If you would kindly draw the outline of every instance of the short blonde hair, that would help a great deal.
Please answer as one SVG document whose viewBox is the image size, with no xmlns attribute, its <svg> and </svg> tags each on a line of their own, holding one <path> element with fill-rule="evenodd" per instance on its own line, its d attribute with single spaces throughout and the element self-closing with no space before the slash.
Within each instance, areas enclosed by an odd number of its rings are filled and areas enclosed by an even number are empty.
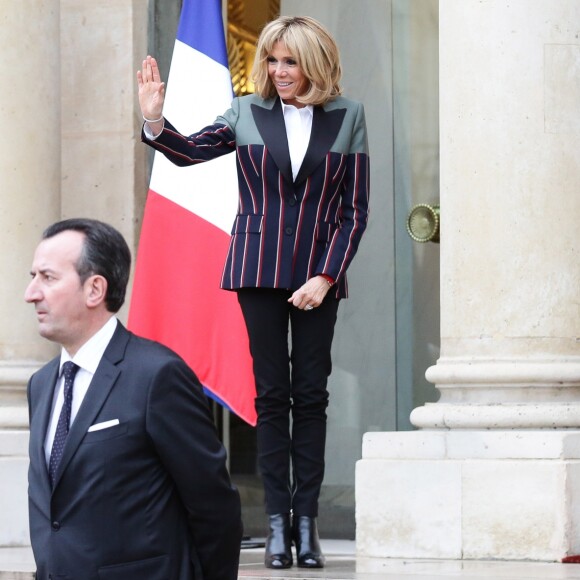
<svg viewBox="0 0 580 580">
<path fill-rule="evenodd" d="M 263 98 L 270 98 L 277 95 L 277 91 L 268 74 L 268 57 L 277 42 L 282 42 L 294 58 L 309 83 L 309 87 L 304 94 L 297 97 L 298 101 L 306 105 L 322 105 L 343 92 L 340 83 L 342 72 L 338 47 L 329 32 L 315 19 L 308 17 L 292 17 L 286 16 L 277 19 L 267 24 L 262 31 L 258 40 L 252 74 L 256 93 Z"/>
</svg>

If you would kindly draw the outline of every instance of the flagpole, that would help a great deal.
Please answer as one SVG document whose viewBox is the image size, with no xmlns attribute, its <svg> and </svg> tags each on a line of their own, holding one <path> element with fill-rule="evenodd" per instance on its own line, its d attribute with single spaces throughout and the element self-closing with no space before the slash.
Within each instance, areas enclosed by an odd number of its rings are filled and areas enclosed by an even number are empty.
<svg viewBox="0 0 580 580">
<path fill-rule="evenodd" d="M 221 420 L 222 432 L 222 443 L 227 453 L 227 457 L 226 461 L 228 472 L 230 469 L 230 462 L 231 440 L 230 427 L 231 423 L 229 411 L 225 407 L 221 407 L 222 421 Z"/>
</svg>

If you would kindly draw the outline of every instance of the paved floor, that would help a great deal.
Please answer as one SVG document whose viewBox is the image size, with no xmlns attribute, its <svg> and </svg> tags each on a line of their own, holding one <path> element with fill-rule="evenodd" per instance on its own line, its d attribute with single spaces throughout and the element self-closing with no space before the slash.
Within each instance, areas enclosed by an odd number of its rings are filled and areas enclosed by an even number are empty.
<svg viewBox="0 0 580 580">
<path fill-rule="evenodd" d="M 266 570 L 263 565 L 263 549 L 242 550 L 239 578 L 245 580 L 283 579 L 302 580 L 459 580 L 529 580 L 580 579 L 580 564 L 561 564 L 522 562 L 439 561 L 355 559 L 355 542 L 332 540 L 322 540 L 323 550 L 327 558 L 327 566 L 321 570 L 307 570 L 295 568 L 283 571 Z"/>
<path fill-rule="evenodd" d="M 245 580 L 283 579 L 292 580 L 463 580 L 542 580 L 565 579 L 580 580 L 580 564 L 561 564 L 522 562 L 513 562 L 386 560 L 377 560 L 355 559 L 355 542 L 328 540 L 322 542 L 328 565 L 323 570 L 304 570 L 296 568 L 279 572 L 265 569 L 263 565 L 263 548 L 242 550 L 239 578 Z M 0 580 L 28 580 L 33 578 L 32 572 L 34 567 L 30 550 L 23 548 L 2 548 L 0 552 Z"/>
</svg>

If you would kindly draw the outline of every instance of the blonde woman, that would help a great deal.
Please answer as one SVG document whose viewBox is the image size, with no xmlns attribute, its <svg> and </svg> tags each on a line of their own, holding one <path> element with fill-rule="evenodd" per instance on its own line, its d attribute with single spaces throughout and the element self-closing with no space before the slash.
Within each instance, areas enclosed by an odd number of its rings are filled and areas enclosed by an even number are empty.
<svg viewBox="0 0 580 580">
<path fill-rule="evenodd" d="M 332 36 L 318 21 L 308 17 L 281 17 L 265 26 L 258 41 L 254 71 L 256 94 L 234 99 L 231 108 L 202 131 L 189 136 L 182 135 L 163 116 L 164 88 L 156 61 L 148 56 L 138 74 L 139 100 L 145 122 L 141 139 L 178 165 L 188 165 L 236 152 L 240 201 L 221 283 L 223 289 L 236 291 L 248 331 L 256 384 L 258 460 L 264 487 L 269 526 L 265 558 L 266 567 L 280 570 L 293 565 L 292 540 L 296 545 L 297 565 L 308 569 L 325 566 L 317 529 L 318 501 L 323 478 L 328 397 L 327 380 L 331 370 L 331 344 L 340 300 L 348 296 L 346 272 L 355 254 L 367 223 L 369 188 L 369 162 L 363 105 L 340 96 L 341 67 L 338 49 Z"/>
</svg>

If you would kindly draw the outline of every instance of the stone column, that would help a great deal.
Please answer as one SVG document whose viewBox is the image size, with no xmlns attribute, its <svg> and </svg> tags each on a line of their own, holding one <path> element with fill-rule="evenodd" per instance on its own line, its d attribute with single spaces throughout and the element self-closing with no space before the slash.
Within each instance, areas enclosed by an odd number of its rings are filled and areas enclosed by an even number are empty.
<svg viewBox="0 0 580 580">
<path fill-rule="evenodd" d="M 580 162 L 578 158 L 580 139 L 580 4 L 574 0 L 508 2 L 501 0 L 482 2 L 443 0 L 440 8 L 441 164 L 441 202 L 443 217 L 441 248 L 441 359 L 426 374 L 442 393 L 438 403 L 415 409 L 410 417 L 416 426 L 428 428 L 580 428 L 580 252 L 578 221 L 580 217 Z"/>
<path fill-rule="evenodd" d="M 422 430 L 414 433 L 367 434 L 357 472 L 357 525 L 360 554 L 373 556 L 557 560 L 580 552 L 580 246 L 578 239 L 580 164 L 577 157 L 580 149 L 580 4 L 575 0 L 440 0 L 441 268 L 441 358 L 425 375 L 442 393 L 439 401 L 413 410 L 410 421 Z M 365 497 L 379 493 L 385 498 L 379 511 Z"/>
<path fill-rule="evenodd" d="M 60 102 L 59 0 L 18 0 L 18 2 L 2 1 L 2 33 L 0 37 L 0 50 L 6 64 L 3 68 L 3 88 L 0 92 L 0 116 L 2 120 L 2 137 L 0 141 L 0 173 L 2 177 L 2 202 L 0 208 L 0 267 L 3 291 L 0 303 L 0 473 L 0 545 L 18 546 L 29 544 L 28 534 L 26 489 L 28 422 L 25 388 L 28 378 L 39 365 L 38 361 L 46 361 L 52 353 L 51 346 L 38 337 L 36 322 L 32 309 L 22 301 L 33 253 L 46 222 L 58 219 L 60 208 Z"/>
</svg>

